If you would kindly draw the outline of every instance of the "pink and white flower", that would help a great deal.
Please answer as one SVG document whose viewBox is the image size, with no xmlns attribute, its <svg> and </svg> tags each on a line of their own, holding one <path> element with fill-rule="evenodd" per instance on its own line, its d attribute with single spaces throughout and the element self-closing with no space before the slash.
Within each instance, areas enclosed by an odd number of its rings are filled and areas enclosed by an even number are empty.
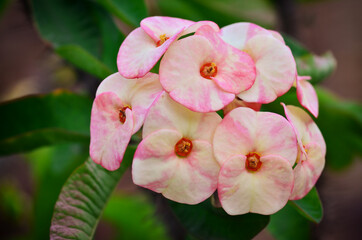
<svg viewBox="0 0 362 240">
<path fill-rule="evenodd" d="M 309 81 L 312 78 L 309 76 L 297 76 L 296 83 L 295 83 L 297 91 L 297 97 L 301 105 L 307 109 L 313 116 L 317 118 L 318 117 L 319 107 L 318 99 L 317 94 L 313 86 Z"/>
<path fill-rule="evenodd" d="M 160 67 L 160 81 L 163 87 L 170 95 L 175 100 L 193 111 L 202 112 L 209 112 L 219 110 L 228 104 L 235 98 L 235 94 L 249 89 L 253 84 L 255 80 L 255 68 L 254 63 L 250 57 L 246 54 L 225 43 L 211 27 L 207 26 L 202 26 L 197 30 L 195 35 L 178 41 L 169 48 L 161 62 Z"/>
<path fill-rule="evenodd" d="M 143 130 L 143 140 L 139 145 L 134 156 L 132 170 L 133 182 L 138 185 L 162 194 L 167 198 L 181 203 L 196 204 L 203 201 L 212 195 L 216 189 L 219 170 L 219 165 L 213 155 L 211 144 L 214 130 L 221 119 L 216 113 L 196 113 L 175 102 L 169 97 L 167 93 L 163 93 L 151 108 L 146 119 Z"/>
<path fill-rule="evenodd" d="M 93 104 L 91 118 L 91 132 L 90 155 L 94 162 L 101 165 L 108 170 L 114 170 L 118 169 L 122 161 L 124 153 L 132 135 L 140 129 L 144 121 L 146 115 L 152 103 L 163 90 L 159 82 L 159 78 L 157 74 L 149 73 L 145 77 L 131 80 L 123 78 L 119 73 L 114 73 L 105 79 L 100 85 L 97 90 L 96 97 Z"/>
<path fill-rule="evenodd" d="M 298 155 L 297 164 L 294 169 L 295 183 L 293 191 L 290 197 L 291 200 L 297 200 L 303 198 L 313 187 L 320 176 L 325 164 L 326 145 L 323 137 L 319 129 L 310 116 L 300 108 L 291 105 L 287 106 L 283 105 L 286 116 L 293 127 L 298 139 Z"/>
<path fill-rule="evenodd" d="M 250 212 L 262 214 L 272 214 L 281 209 L 287 202 L 292 191 L 294 179 L 292 167 L 296 160 L 297 156 L 297 143 L 296 136 L 291 126 L 287 120 L 281 116 L 273 113 L 265 112 L 256 112 L 249 108 L 241 107 L 235 109 L 228 113 L 216 129 L 213 142 L 215 157 L 221 166 L 218 184 L 218 192 L 221 205 L 228 214 L 233 215 L 244 214 Z"/>
<path fill-rule="evenodd" d="M 137 28 L 129 34 L 122 44 L 119 51 L 117 59 L 117 64 L 120 74 L 126 78 L 136 78 L 142 77 L 150 71 L 173 42 L 183 35 L 196 31 L 201 25 L 208 25 L 217 31 L 219 28 L 216 24 L 210 21 L 205 21 L 195 22 L 178 18 L 153 16 L 146 18 L 141 21 L 141 27 Z"/>
<path fill-rule="evenodd" d="M 296 64 L 292 54 L 288 46 L 285 45 L 282 37 L 275 32 L 269 31 L 251 23 L 235 23 L 222 28 L 220 32 L 220 36 L 224 41 L 242 51 L 248 53 L 255 62 L 256 70 L 256 79 L 254 84 L 249 90 L 239 93 L 238 97 L 247 102 L 269 103 L 285 93 L 292 87 L 296 74 Z"/>
</svg>

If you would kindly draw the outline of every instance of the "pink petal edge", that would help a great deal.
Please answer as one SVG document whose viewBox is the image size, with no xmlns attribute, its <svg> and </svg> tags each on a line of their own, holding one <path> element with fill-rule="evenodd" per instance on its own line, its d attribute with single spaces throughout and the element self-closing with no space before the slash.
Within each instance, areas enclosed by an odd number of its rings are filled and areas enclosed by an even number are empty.
<svg viewBox="0 0 362 240">
<path fill-rule="evenodd" d="M 293 171 L 291 166 L 287 160 L 275 155 L 269 155 L 260 158 L 262 164 L 259 170 L 255 172 L 249 172 L 245 167 L 246 156 L 242 155 L 236 155 L 225 161 L 221 168 L 219 175 L 218 188 L 218 192 L 221 205 L 228 214 L 235 215 L 244 214 L 250 212 L 266 215 L 272 214 L 284 207 L 287 202 L 293 187 L 294 182 Z"/>
<path fill-rule="evenodd" d="M 297 96 L 298 99 L 301 105 L 307 109 L 313 116 L 317 118 L 318 116 L 319 110 L 319 106 L 318 97 L 316 92 L 312 84 L 307 81 L 307 80 L 311 79 L 302 78 L 298 78 L 296 82 Z"/>
<path fill-rule="evenodd" d="M 133 127 L 133 118 L 131 109 L 125 109 L 126 121 L 122 124 L 119 120 L 119 109 L 124 108 L 123 104 L 114 92 L 106 92 L 97 96 L 93 104 L 91 116 L 91 124 L 90 131 L 91 135 L 90 150 L 90 156 L 94 162 L 101 165 L 106 169 L 112 171 L 118 169 L 123 159 L 123 156 L 132 135 Z"/>
<path fill-rule="evenodd" d="M 177 39 L 179 35 L 184 29 L 181 29 L 167 40 L 161 46 L 157 47 L 155 41 L 140 27 L 132 31 L 123 42 L 119 50 L 117 58 L 117 65 L 119 72 L 123 77 L 128 78 L 140 78 L 146 75 L 150 71 L 173 42 Z"/>
</svg>

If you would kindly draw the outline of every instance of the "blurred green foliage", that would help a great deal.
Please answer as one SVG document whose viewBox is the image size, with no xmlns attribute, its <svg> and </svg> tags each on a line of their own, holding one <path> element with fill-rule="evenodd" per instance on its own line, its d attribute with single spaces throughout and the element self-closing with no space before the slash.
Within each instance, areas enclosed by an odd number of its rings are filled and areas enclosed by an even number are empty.
<svg viewBox="0 0 362 240">
<path fill-rule="evenodd" d="M 124 36 L 118 29 L 109 14 L 95 2 L 83 0 L 54 0 L 50 1 L 46 0 L 32 0 L 33 11 L 35 22 L 39 31 L 43 38 L 51 44 L 59 55 L 81 69 L 90 73 L 99 78 L 104 78 L 112 73 L 116 71 L 116 58 L 120 44 L 122 43 Z"/>
<path fill-rule="evenodd" d="M 300 215 L 296 209 L 291 206 L 291 204 L 287 204 L 283 209 L 276 213 L 271 216 L 270 222 L 267 228 L 270 233 L 278 240 L 303 240 L 310 239 L 310 224 L 307 219 Z"/>
<path fill-rule="evenodd" d="M 7 7 L 8 7 L 12 0 L 0 0 L 0 20 L 1 18 Z"/>
<path fill-rule="evenodd" d="M 308 50 L 300 43 L 291 37 L 284 34 L 283 38 L 284 38 L 285 42 L 290 48 L 296 61 L 298 73 L 299 76 L 311 76 L 311 83 L 315 84 L 319 83 L 327 78 L 334 70 L 337 64 L 333 54 L 329 51 L 319 56 L 314 54 Z"/>
<path fill-rule="evenodd" d="M 178 202 L 169 201 L 169 203 L 180 222 L 190 234 L 197 239 L 211 240 L 222 239 L 234 240 L 247 239 L 251 239 L 259 233 L 262 229 L 266 227 L 269 221 L 269 216 L 250 213 L 248 214 L 233 216 L 229 215 L 221 208 L 216 208 L 212 206 L 210 199 L 196 205 L 191 205 L 176 203 Z"/>
<path fill-rule="evenodd" d="M 144 0 L 134 0 L 130 1 L 118 0 L 97 0 L 97 2 L 105 7 L 108 11 L 116 16 L 125 23 L 130 25 L 133 27 L 138 27 L 140 22 L 142 19 L 147 17 L 148 13 L 146 5 Z"/>
<path fill-rule="evenodd" d="M 2 103 L 0 105 L 0 111 L 3 113 L 0 119 L 0 155 L 6 155 L 28 151 L 42 146 L 67 142 L 78 142 L 89 143 L 89 118 L 92 104 L 92 100 L 88 97 L 61 90 L 57 90 L 49 94 L 29 96 Z"/>
<path fill-rule="evenodd" d="M 156 239 L 159 240 L 166 240 L 170 239 L 167 234 L 165 226 L 156 215 L 156 210 L 154 205 L 144 196 L 139 194 L 133 195 L 116 192 L 111 197 L 103 213 L 103 219 L 111 223 L 118 231 L 115 239 L 152 240 Z"/>
<path fill-rule="evenodd" d="M 323 213 L 323 209 L 321 201 L 320 201 L 318 193 L 315 187 L 313 187 L 307 195 L 303 198 L 299 200 L 289 201 L 289 203 L 293 206 L 304 216 L 309 220 L 318 223 L 322 220 Z"/>
<path fill-rule="evenodd" d="M 246 0 L 242 1 L 236 0 L 222 0 L 224 1 L 216 0 L 157 0 L 162 14 L 169 16 L 179 17 L 196 21 L 203 20 L 209 20 L 218 23 L 220 27 L 234 23 L 243 21 L 252 22 L 268 28 L 273 27 L 276 22 L 275 6 L 268 0 Z"/>
<path fill-rule="evenodd" d="M 8 180 L 0 181 L 0 213 L 4 216 L 6 216 L 9 222 L 18 222 L 24 219 L 30 220 L 29 215 L 31 200 L 29 196 L 23 192 L 17 184 Z"/>
</svg>

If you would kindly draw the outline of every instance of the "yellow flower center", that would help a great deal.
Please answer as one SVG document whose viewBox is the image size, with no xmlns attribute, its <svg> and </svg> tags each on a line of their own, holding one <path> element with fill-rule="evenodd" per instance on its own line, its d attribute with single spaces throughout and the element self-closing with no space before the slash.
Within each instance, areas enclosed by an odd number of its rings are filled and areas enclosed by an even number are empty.
<svg viewBox="0 0 362 240">
<path fill-rule="evenodd" d="M 169 39 L 169 37 L 166 37 L 166 34 L 163 34 L 159 36 L 159 40 L 160 39 L 156 44 L 157 47 L 161 46 L 163 43 Z"/>
</svg>

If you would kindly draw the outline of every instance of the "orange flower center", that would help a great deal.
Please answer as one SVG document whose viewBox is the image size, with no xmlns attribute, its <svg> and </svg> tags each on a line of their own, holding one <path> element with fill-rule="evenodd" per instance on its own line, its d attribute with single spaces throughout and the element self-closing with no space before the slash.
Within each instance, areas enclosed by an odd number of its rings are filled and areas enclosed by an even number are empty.
<svg viewBox="0 0 362 240">
<path fill-rule="evenodd" d="M 169 39 L 169 37 L 166 37 L 166 34 L 163 34 L 159 36 L 160 39 L 156 44 L 157 47 L 161 46 L 163 43 Z"/>
<path fill-rule="evenodd" d="M 207 63 L 203 65 L 200 69 L 200 73 L 202 77 L 209 79 L 211 79 L 211 77 L 215 77 L 217 73 L 217 67 L 215 63 L 213 62 L 209 63 Z"/>
<path fill-rule="evenodd" d="M 298 155 L 296 160 L 296 164 L 297 163 L 301 162 L 302 163 L 306 160 L 307 156 L 305 156 L 301 150 L 298 150 Z M 304 144 L 303 147 L 303 148 L 306 154 L 308 154 L 308 150 Z"/>
<path fill-rule="evenodd" d="M 129 106 L 126 106 L 120 109 L 119 110 L 119 119 L 121 123 L 124 123 L 126 120 L 126 114 L 125 112 L 127 108 L 131 110 L 133 109 Z"/>
<path fill-rule="evenodd" d="M 262 162 L 260 160 L 260 155 L 258 153 L 252 152 L 246 155 L 247 158 L 245 164 L 246 169 L 250 171 L 256 171 L 261 168 Z"/>
<path fill-rule="evenodd" d="M 192 141 L 186 138 L 181 138 L 175 145 L 175 153 L 180 157 L 187 157 L 190 153 L 193 147 Z"/>
</svg>

